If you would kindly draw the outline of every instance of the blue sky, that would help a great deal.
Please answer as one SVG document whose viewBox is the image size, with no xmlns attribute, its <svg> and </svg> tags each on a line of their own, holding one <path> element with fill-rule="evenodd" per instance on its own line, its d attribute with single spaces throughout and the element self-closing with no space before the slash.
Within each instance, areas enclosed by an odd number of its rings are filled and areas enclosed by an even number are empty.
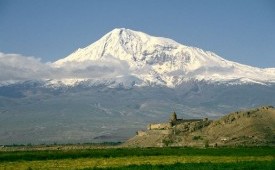
<svg viewBox="0 0 275 170">
<path fill-rule="evenodd" d="M 84 47 L 92 43 L 113 29 L 122 27 L 144 32 L 152 35 L 165 37 L 173 39 L 183 44 L 197 47 L 214 52 L 226 59 L 254 66 L 263 67 L 275 67 L 275 1 L 271 0 L 156 0 L 23 0 L 0 0 L 0 52 L 9 53 L 18 53 L 27 56 L 33 56 L 42 59 L 43 62 L 52 61 L 63 58 L 78 48 Z"/>
</svg>

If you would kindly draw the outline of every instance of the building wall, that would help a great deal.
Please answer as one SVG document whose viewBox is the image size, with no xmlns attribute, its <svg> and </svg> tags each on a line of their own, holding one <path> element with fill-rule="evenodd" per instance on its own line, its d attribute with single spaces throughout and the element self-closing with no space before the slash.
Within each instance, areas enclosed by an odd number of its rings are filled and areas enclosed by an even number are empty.
<svg viewBox="0 0 275 170">
<path fill-rule="evenodd" d="M 175 125 L 188 122 L 194 122 L 203 121 L 203 119 L 177 119 L 177 120 L 173 122 L 172 121 L 173 125 Z"/>
<path fill-rule="evenodd" d="M 159 130 L 168 129 L 172 127 L 171 123 L 161 123 L 157 124 L 149 124 L 148 126 L 148 130 Z"/>
</svg>

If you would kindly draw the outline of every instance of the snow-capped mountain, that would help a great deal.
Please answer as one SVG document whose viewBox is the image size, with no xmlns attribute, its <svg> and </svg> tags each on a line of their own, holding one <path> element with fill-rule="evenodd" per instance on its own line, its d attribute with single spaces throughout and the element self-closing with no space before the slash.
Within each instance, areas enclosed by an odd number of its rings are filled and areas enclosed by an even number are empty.
<svg viewBox="0 0 275 170">
<path fill-rule="evenodd" d="M 125 70 L 114 76 L 106 77 L 111 80 L 120 82 L 120 83 L 140 85 L 156 84 L 171 87 L 177 86 L 191 79 L 223 83 L 237 84 L 246 83 L 253 83 L 266 84 L 275 82 L 275 74 L 274 69 L 262 69 L 241 64 L 226 60 L 212 52 L 193 47 L 189 47 L 178 43 L 170 39 L 151 36 L 144 33 L 122 28 L 113 30 L 94 43 L 82 49 L 79 49 L 65 58 L 57 61 L 52 65 L 57 68 L 63 68 L 69 65 L 80 65 L 84 64 L 88 67 L 87 61 L 88 62 L 104 63 L 105 68 L 113 67 L 114 62 L 119 63 L 124 63 L 119 65 L 118 66 L 127 68 Z"/>
<path fill-rule="evenodd" d="M 43 63 L 38 59 L 31 57 L 26 57 L 16 54 L 5 54 L 0 52 L 0 145 L 6 144 L 49 143 L 70 143 L 116 141 L 122 141 L 132 136 L 138 130 L 145 127 L 147 123 L 154 121 L 160 122 L 166 121 L 172 111 L 176 111 L 179 117 L 188 118 L 201 118 L 205 117 L 216 118 L 226 113 L 241 109 L 264 105 L 275 105 L 275 68 L 262 69 L 240 64 L 226 60 L 211 52 L 204 51 L 198 48 L 185 46 L 169 39 L 150 36 L 144 33 L 125 29 L 114 29 L 99 40 L 87 47 L 76 51 L 67 57 L 52 63 Z"/>
</svg>

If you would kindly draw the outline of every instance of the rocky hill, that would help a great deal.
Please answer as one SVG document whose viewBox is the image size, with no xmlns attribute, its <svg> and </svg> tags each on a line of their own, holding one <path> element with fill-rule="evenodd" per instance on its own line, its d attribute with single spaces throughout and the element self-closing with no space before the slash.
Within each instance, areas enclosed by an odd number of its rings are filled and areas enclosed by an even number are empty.
<svg viewBox="0 0 275 170">
<path fill-rule="evenodd" d="M 129 147 L 147 147 L 180 146 L 202 146 L 206 147 L 211 146 L 223 146 L 227 145 L 234 146 L 251 146 L 268 145 L 275 146 L 275 109 L 271 106 L 265 106 L 254 109 L 234 112 L 233 112 L 217 120 L 200 119 L 192 120 L 187 120 L 177 119 L 179 122 L 169 127 L 163 126 L 161 125 L 166 125 L 167 123 L 152 124 L 148 125 L 155 128 L 149 128 L 145 131 L 138 131 L 136 136 L 130 139 L 122 145 Z M 172 123 L 170 118 L 168 124 Z"/>
</svg>

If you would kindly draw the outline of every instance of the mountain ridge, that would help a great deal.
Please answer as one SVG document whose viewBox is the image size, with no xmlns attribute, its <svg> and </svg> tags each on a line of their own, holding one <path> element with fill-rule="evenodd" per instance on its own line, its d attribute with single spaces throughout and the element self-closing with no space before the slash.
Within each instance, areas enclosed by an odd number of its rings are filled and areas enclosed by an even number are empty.
<svg viewBox="0 0 275 170">
<path fill-rule="evenodd" d="M 82 49 L 79 49 L 68 56 L 53 63 L 55 67 L 66 67 L 67 64 L 78 63 L 90 61 L 105 62 L 111 59 L 117 61 L 117 60 L 125 62 L 129 69 L 127 75 L 130 75 L 144 82 L 152 82 L 161 85 L 172 87 L 177 86 L 191 79 L 204 80 L 212 82 L 228 82 L 236 80 L 237 83 L 257 83 L 262 84 L 275 83 L 275 75 L 274 68 L 263 69 L 241 64 L 224 59 L 212 52 L 203 50 L 195 47 L 188 47 L 168 38 L 156 37 L 144 33 L 123 28 L 115 29 L 105 35 L 100 39 L 92 44 Z M 126 75 L 121 74 L 117 76 L 122 77 Z"/>
<path fill-rule="evenodd" d="M 21 55 L 0 53 L 0 66 L 2 74 L 0 76 L 0 86 L 7 86 L 13 84 L 28 82 L 42 82 L 45 87 L 53 88 L 68 87 L 74 87 L 84 83 L 88 87 L 100 85 L 105 85 L 111 88 L 120 87 L 130 88 L 144 86 L 163 86 L 173 88 L 183 86 L 189 81 L 205 81 L 212 84 L 239 85 L 244 84 L 255 84 L 268 85 L 275 84 L 275 68 L 259 68 L 250 66 L 227 60 L 212 52 L 203 50 L 199 48 L 186 46 L 175 41 L 167 38 L 151 36 L 145 33 L 123 28 L 116 28 L 106 34 L 97 41 L 86 47 L 77 50 L 68 56 L 53 63 L 43 63 L 38 59 L 31 57 L 25 57 Z"/>
</svg>

